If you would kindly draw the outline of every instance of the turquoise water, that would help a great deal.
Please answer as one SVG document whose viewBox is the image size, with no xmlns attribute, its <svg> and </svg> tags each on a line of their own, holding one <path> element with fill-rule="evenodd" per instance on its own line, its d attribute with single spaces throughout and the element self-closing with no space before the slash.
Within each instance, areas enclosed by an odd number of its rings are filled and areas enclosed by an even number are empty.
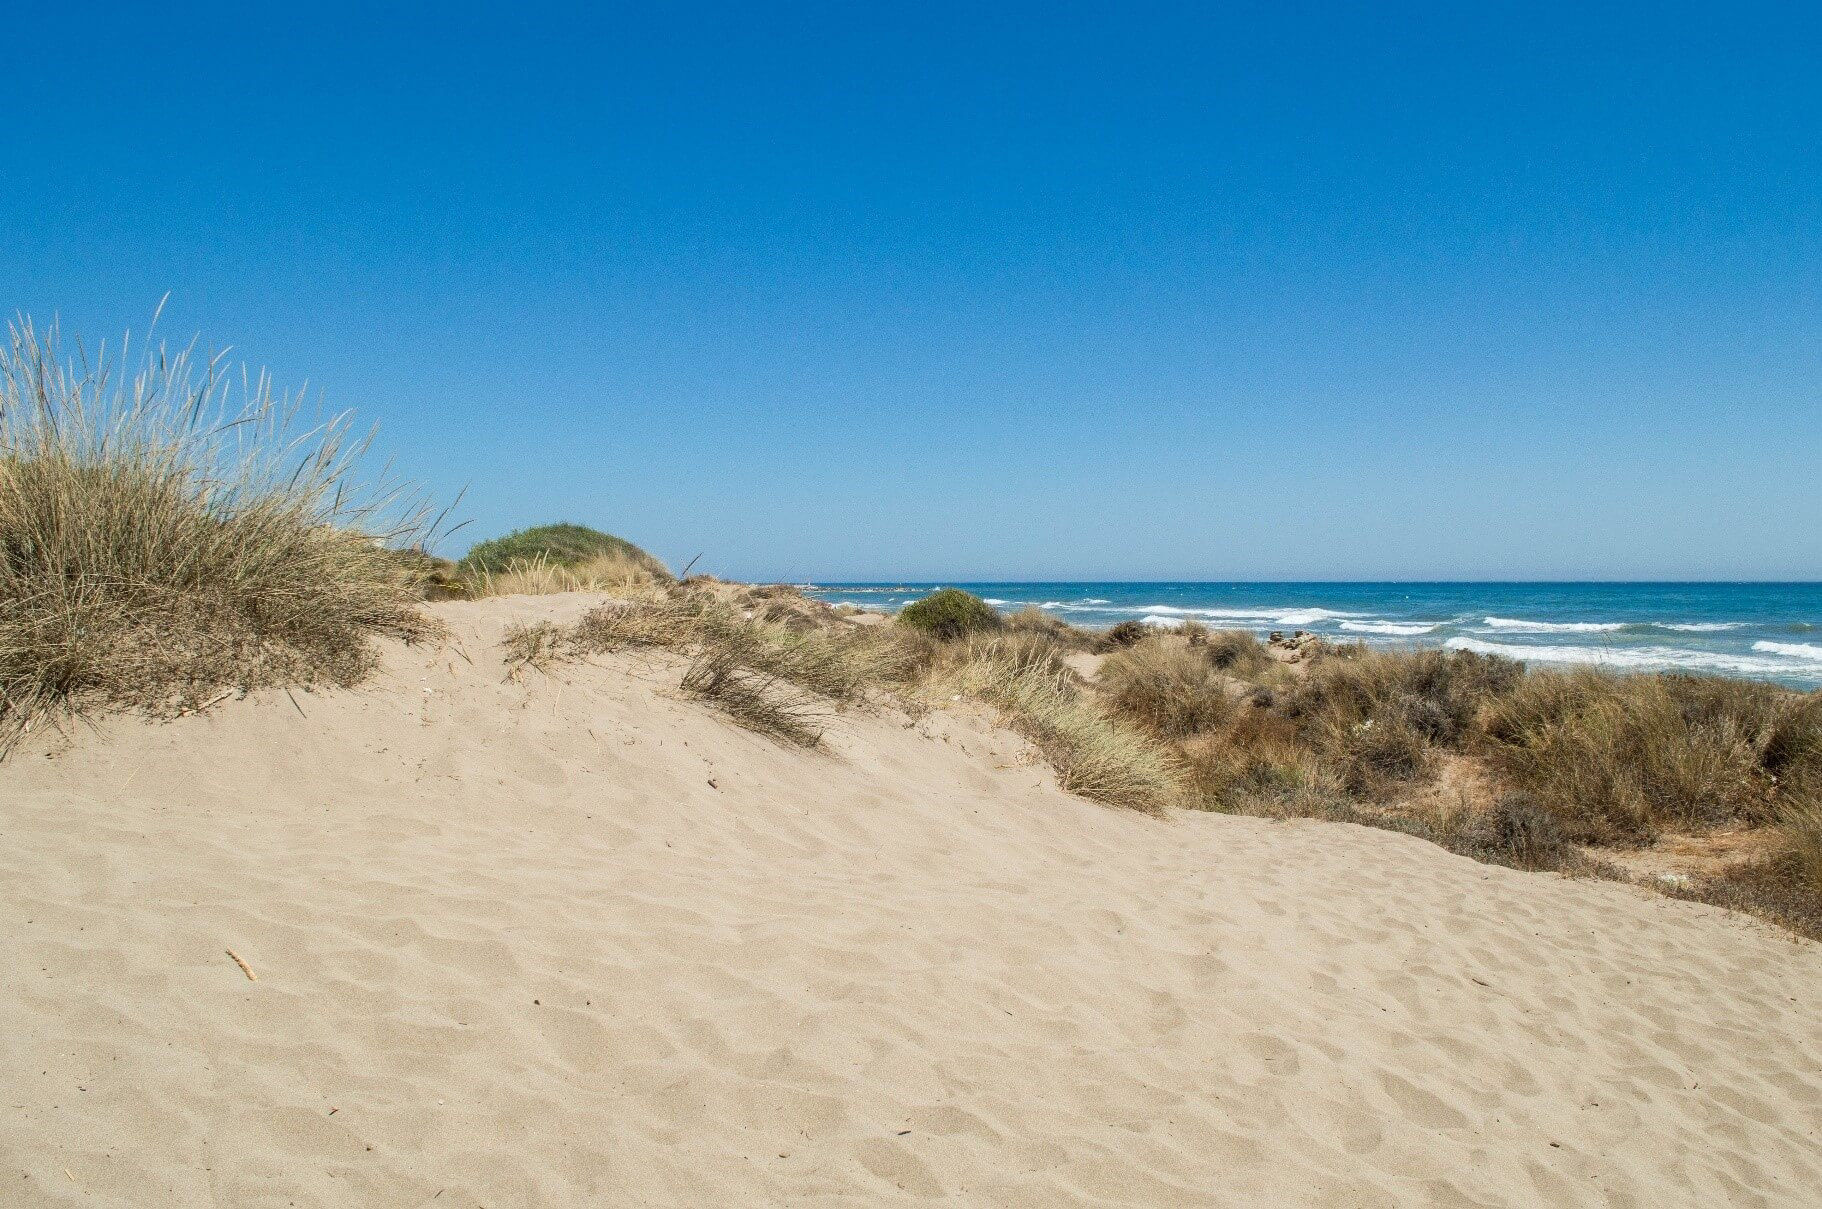
<svg viewBox="0 0 1822 1209">
<path fill-rule="evenodd" d="M 1063 582 L 1055 583 L 956 583 L 1006 611 L 1034 604 L 1073 624 L 1100 628 L 1130 619 L 1167 627 L 1192 618 L 1216 628 L 1246 628 L 1257 632 L 1307 630 L 1325 637 L 1393 647 L 1438 646 L 1506 655 L 1536 666 L 1592 664 L 1627 670 L 1687 671 L 1766 679 L 1805 689 L 1822 687 L 1822 583 L 1119 583 Z M 894 611 L 942 584 L 815 584 L 809 591 L 820 599 Z"/>
</svg>

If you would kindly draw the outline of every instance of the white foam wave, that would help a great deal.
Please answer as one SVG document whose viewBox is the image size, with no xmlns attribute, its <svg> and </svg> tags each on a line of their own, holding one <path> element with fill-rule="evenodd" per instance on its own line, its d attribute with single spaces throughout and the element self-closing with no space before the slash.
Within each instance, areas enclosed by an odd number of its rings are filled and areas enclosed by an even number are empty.
<svg viewBox="0 0 1822 1209">
<path fill-rule="evenodd" d="M 997 607 L 1004 606 L 1012 603 L 1006 600 L 997 598 L 983 598 L 986 604 Z"/>
<path fill-rule="evenodd" d="M 1438 627 L 1439 623 L 1404 623 L 1384 621 L 1365 621 L 1343 620 L 1338 627 L 1344 631 L 1378 635 L 1409 637 L 1433 633 Z"/>
<path fill-rule="evenodd" d="M 1447 648 L 1502 656 L 1527 662 L 1586 664 L 1633 670 L 1684 671 L 1726 673 L 1761 676 L 1789 676 L 1794 670 L 1788 660 L 1658 646 L 1627 648 L 1615 648 L 1595 646 L 1503 644 L 1458 636 L 1444 643 Z M 1818 650 L 1817 658 L 1822 661 L 1822 650 Z"/>
<path fill-rule="evenodd" d="M 1181 628 L 1185 623 L 1185 619 L 1181 617 L 1167 616 L 1153 614 L 1145 616 L 1140 619 L 1141 623 L 1150 626 L 1163 629 L 1174 629 Z"/>
<path fill-rule="evenodd" d="M 1103 605 L 1111 603 L 1107 598 L 1085 598 L 1081 604 L 1092 606 L 1093 605 Z"/>
<path fill-rule="evenodd" d="M 1698 633 L 1726 631 L 1739 628 L 1746 623 L 1734 622 L 1704 622 L 1702 623 L 1657 623 L 1660 628 L 1672 631 Z"/>
<path fill-rule="evenodd" d="M 1306 626 L 1326 621 L 1357 617 L 1361 614 L 1315 608 L 1309 609 L 1284 608 L 1276 609 L 1257 609 L 1155 605 L 1098 609 L 1094 611 L 1138 614 L 1142 616 L 1169 616 L 1201 619 L 1220 624 L 1270 626 Z M 1079 609 L 1081 606 L 1060 606 L 1066 609 Z"/>
<path fill-rule="evenodd" d="M 1619 622 L 1548 622 L 1492 617 L 1484 617 L 1483 624 L 1491 630 L 1514 633 L 1588 633 L 1611 632 L 1623 629 L 1627 623 Z"/>
<path fill-rule="evenodd" d="M 1753 644 L 1753 650 L 1807 662 L 1815 662 L 1822 663 L 1822 645 L 1807 643 L 1785 643 L 1770 641 L 1758 641 Z"/>
</svg>

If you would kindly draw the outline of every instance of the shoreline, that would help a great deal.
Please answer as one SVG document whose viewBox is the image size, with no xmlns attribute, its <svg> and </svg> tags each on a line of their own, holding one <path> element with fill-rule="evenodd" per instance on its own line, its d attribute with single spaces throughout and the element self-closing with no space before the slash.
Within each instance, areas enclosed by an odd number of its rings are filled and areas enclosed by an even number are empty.
<svg viewBox="0 0 1822 1209">
<path fill-rule="evenodd" d="M 1707 673 L 1769 682 L 1801 690 L 1822 688 L 1822 584 L 1804 583 L 1291 583 L 1033 581 L 955 584 L 984 598 L 1005 614 L 1032 605 L 1072 624 L 1100 631 L 1128 619 L 1166 628 L 1190 619 L 1221 629 L 1312 631 L 1328 642 L 1364 642 L 1375 649 L 1414 650 L 1433 646 L 1495 654 L 1541 666 L 1594 666 L 1625 671 Z M 803 590 L 818 599 L 893 611 L 940 585 L 899 582 L 895 584 L 818 584 Z"/>
</svg>

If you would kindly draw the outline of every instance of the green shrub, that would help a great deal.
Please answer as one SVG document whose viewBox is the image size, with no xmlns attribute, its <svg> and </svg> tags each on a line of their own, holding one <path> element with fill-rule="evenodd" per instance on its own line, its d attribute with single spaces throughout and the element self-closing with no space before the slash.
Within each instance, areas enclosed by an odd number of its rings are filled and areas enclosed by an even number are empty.
<svg viewBox="0 0 1822 1209">
<path fill-rule="evenodd" d="M 898 622 L 943 640 L 952 641 L 973 634 L 997 630 L 1005 624 L 996 610 L 979 597 L 960 589 L 943 588 L 920 600 L 905 606 L 898 614 Z"/>
<path fill-rule="evenodd" d="M 626 540 L 582 525 L 561 523 L 528 528 L 476 544 L 459 563 L 464 574 L 498 576 L 523 568 L 573 568 L 598 559 L 632 563 L 658 581 L 670 581 L 671 575 L 660 561 Z"/>
</svg>

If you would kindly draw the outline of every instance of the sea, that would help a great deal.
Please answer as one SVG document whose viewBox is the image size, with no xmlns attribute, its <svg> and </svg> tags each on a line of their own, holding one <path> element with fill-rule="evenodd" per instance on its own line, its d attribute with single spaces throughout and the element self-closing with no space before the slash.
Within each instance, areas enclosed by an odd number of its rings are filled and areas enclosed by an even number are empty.
<svg viewBox="0 0 1822 1209">
<path fill-rule="evenodd" d="M 1329 639 L 1395 648 L 1438 647 L 1503 655 L 1536 666 L 1592 665 L 1631 671 L 1678 671 L 1763 679 L 1802 689 L 1822 688 L 1822 583 L 1618 583 L 1019 582 L 1013 583 L 853 583 L 804 585 L 811 596 L 892 613 L 942 586 L 960 586 L 1008 613 L 1032 604 L 1076 625 L 1098 629 L 1135 619 L 1152 626 L 1173 627 L 1192 619 L 1217 629 L 1245 629 L 1260 633 L 1305 630 Z"/>
</svg>

